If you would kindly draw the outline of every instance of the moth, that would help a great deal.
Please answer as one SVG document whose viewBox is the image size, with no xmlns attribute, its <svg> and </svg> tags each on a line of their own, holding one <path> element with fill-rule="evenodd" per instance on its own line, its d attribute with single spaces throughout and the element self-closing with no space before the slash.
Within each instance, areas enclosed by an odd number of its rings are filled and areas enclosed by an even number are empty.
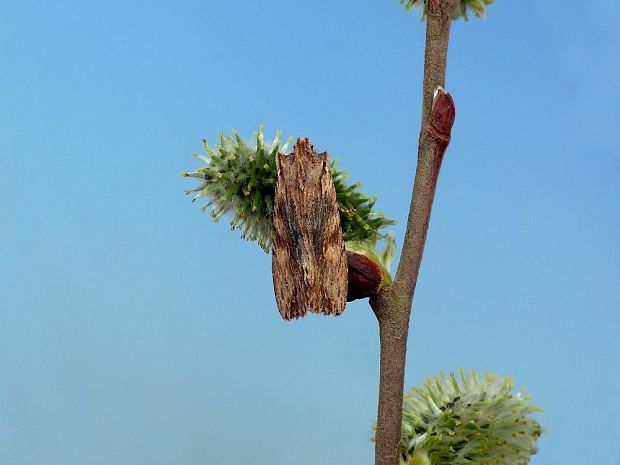
<svg viewBox="0 0 620 465">
<path fill-rule="evenodd" d="M 341 315 L 346 305 L 348 281 L 347 272 L 347 258 L 335 190 L 330 170 L 328 152 L 317 154 L 307 137 L 297 141 L 292 153 L 288 155 L 280 153 L 276 154 L 277 177 L 274 204 L 273 231 L 272 270 L 275 295 L 279 312 L 285 320 L 295 319 L 312 312 L 330 315 Z"/>
</svg>

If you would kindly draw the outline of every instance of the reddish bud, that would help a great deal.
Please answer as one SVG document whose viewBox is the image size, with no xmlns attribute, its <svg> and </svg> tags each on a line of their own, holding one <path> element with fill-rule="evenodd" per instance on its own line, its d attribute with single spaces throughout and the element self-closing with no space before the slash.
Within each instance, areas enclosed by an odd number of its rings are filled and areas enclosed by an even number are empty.
<svg viewBox="0 0 620 465">
<path fill-rule="evenodd" d="M 454 102 L 450 94 L 446 92 L 443 88 L 439 87 L 435 90 L 431 111 L 431 120 L 430 124 L 440 135 L 449 136 L 455 119 L 455 107 Z"/>
<path fill-rule="evenodd" d="M 384 276 L 382 271 L 379 266 L 363 254 L 356 253 L 347 251 L 348 271 L 348 286 L 347 301 L 351 301 L 374 296 L 379 292 Z"/>
</svg>

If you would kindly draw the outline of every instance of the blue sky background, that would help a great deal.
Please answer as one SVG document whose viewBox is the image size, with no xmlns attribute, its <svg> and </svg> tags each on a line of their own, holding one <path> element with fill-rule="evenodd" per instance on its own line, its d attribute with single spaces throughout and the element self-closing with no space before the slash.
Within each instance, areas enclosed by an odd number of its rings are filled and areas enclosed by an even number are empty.
<svg viewBox="0 0 620 465">
<path fill-rule="evenodd" d="M 274 305 L 269 256 L 222 224 L 216 225 L 182 194 L 195 184 L 177 174 L 199 166 L 190 153 L 202 150 L 200 140 L 234 128 L 248 136 L 263 122 L 267 133 L 310 137 L 319 150 L 327 150 L 371 193 L 379 194 L 378 208 L 400 221 L 394 232 L 402 240 L 415 163 L 419 123 L 424 28 L 415 12 L 406 14 L 395 0 L 307 2 L 251 1 L 56 1 L 4 1 L 0 13 L 0 461 L 1 465 L 372 465 L 371 427 L 375 422 L 378 366 L 378 324 L 365 302 L 352 303 L 341 319 L 312 316 L 296 322 L 282 322 Z M 617 279 L 620 272 L 620 61 L 620 8 L 617 1 L 497 1 L 485 19 L 454 23 L 446 85 L 457 103 L 457 119 L 442 171 L 414 307 L 405 384 L 416 385 L 429 375 L 462 367 L 512 376 L 546 412 L 539 417 L 546 430 L 532 465 L 620 464 L 620 291 Z"/>
</svg>

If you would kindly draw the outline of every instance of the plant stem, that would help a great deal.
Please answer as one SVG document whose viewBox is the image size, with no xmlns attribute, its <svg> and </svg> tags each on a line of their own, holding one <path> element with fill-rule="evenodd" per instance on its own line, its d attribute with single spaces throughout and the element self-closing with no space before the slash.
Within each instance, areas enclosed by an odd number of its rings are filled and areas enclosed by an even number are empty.
<svg viewBox="0 0 620 465">
<path fill-rule="evenodd" d="M 402 415 L 402 405 L 407 341 L 412 302 L 424 249 L 438 176 L 447 142 L 438 140 L 428 130 L 433 102 L 433 93 L 436 88 L 444 85 L 450 27 L 458 8 L 459 0 L 427 0 L 425 4 L 426 14 L 426 35 L 424 67 L 422 118 L 418 151 L 418 161 L 403 247 L 395 279 L 392 285 L 369 302 L 379 322 L 380 338 L 380 371 L 378 413 L 375 452 L 375 465 L 398 465 Z"/>
</svg>

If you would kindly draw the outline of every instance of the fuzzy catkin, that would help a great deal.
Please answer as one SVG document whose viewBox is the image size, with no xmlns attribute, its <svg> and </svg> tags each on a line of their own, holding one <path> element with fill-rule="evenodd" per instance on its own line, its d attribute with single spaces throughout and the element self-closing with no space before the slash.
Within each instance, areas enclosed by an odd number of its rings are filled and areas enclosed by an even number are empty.
<svg viewBox="0 0 620 465">
<path fill-rule="evenodd" d="M 460 0 L 458 16 L 463 17 L 467 21 L 469 11 L 473 12 L 476 17 L 481 17 L 485 15 L 487 6 L 491 5 L 494 0 Z M 424 6 L 425 0 L 400 0 L 400 3 L 405 5 L 406 10 L 413 8 L 423 8 Z"/>
<path fill-rule="evenodd" d="M 203 182 L 194 189 L 187 190 L 186 194 L 197 193 L 193 201 L 201 200 L 204 196 L 207 201 L 202 210 L 210 209 L 210 214 L 217 223 L 225 214 L 232 214 L 231 229 L 238 229 L 242 231 L 242 238 L 257 241 L 266 252 L 270 252 L 272 243 L 274 198 L 277 173 L 275 158 L 278 152 L 286 153 L 291 139 L 282 145 L 279 131 L 273 141 L 265 141 L 262 126 L 254 135 L 254 142 L 249 142 L 241 138 L 236 131 L 232 131 L 232 138 L 220 133 L 220 143 L 213 147 L 203 140 L 208 156 L 193 155 L 203 161 L 204 165 L 192 172 L 181 173 L 183 176 L 196 178 Z M 379 239 L 390 238 L 381 230 L 396 222 L 385 218 L 383 214 L 374 210 L 376 199 L 361 192 L 361 183 L 347 184 L 348 174 L 331 162 L 330 168 L 336 193 L 344 241 L 360 241 L 374 247 Z"/>
<path fill-rule="evenodd" d="M 520 391 L 513 394 L 514 386 L 510 378 L 501 378 L 486 373 L 480 380 L 473 371 L 468 374 L 459 369 L 459 378 L 452 372 L 448 378 L 443 373 L 427 380 L 422 387 L 412 389 L 410 393 L 406 393 L 403 402 L 403 413 L 400 448 L 401 464 L 408 465 L 425 463 L 459 465 L 487 464 L 492 465 L 526 465 L 536 450 L 536 442 L 542 431 L 540 424 L 531 415 L 541 410 L 529 404 L 531 398 Z"/>
</svg>

